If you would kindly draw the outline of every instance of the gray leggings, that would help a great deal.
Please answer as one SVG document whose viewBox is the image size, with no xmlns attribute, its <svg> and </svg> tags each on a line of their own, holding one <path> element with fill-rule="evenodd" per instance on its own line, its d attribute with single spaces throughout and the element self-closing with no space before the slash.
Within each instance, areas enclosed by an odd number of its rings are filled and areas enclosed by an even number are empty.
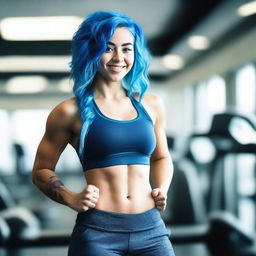
<svg viewBox="0 0 256 256">
<path fill-rule="evenodd" d="M 69 249 L 68 256 L 161 256 L 173 256 L 175 255 L 171 244 L 169 240 L 169 233 L 166 228 L 158 210 L 155 208 L 145 212 L 137 214 L 127 214 L 107 212 L 95 209 L 94 209 L 78 214 L 76 222 L 71 238 Z"/>
</svg>

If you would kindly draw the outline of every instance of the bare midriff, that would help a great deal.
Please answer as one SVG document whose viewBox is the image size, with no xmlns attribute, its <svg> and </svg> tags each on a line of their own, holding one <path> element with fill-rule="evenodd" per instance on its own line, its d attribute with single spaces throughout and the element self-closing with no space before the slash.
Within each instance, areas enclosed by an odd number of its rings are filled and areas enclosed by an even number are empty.
<svg viewBox="0 0 256 256">
<path fill-rule="evenodd" d="M 155 207 L 154 201 L 151 195 L 151 190 L 152 190 L 149 179 L 149 165 L 118 165 L 108 167 L 91 169 L 85 172 L 85 176 L 87 183 L 95 186 L 99 188 L 99 199 L 97 203 L 95 208 L 101 210 L 113 212 L 126 213 L 140 213 L 146 211 Z"/>
</svg>

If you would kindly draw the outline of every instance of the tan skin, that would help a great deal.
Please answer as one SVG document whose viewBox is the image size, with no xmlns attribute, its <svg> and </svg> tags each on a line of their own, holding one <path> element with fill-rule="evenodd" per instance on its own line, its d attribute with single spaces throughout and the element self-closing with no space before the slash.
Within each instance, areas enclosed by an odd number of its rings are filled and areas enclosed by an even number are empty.
<svg viewBox="0 0 256 256">
<path fill-rule="evenodd" d="M 46 130 L 38 148 L 33 168 L 32 177 L 34 184 L 50 198 L 71 208 L 78 212 L 82 212 L 92 208 L 113 212 L 128 213 L 140 213 L 155 207 L 162 212 L 166 207 L 167 192 L 172 178 L 173 170 L 172 163 L 167 144 L 165 132 L 165 116 L 163 103 L 159 97 L 151 94 L 145 94 L 143 98 L 142 103 L 152 119 L 157 143 L 150 159 L 150 165 L 143 165 L 135 164 L 111 166 L 87 170 L 84 174 L 87 184 L 83 190 L 79 193 L 74 192 L 64 186 L 55 172 L 55 167 L 61 154 L 68 143 L 76 149 L 81 127 L 81 121 L 78 114 L 78 109 L 75 97 L 62 102 L 54 108 L 47 119 Z M 93 90 L 94 100 L 103 114 L 113 119 L 120 120 L 131 120 L 137 117 L 137 113 L 128 97 L 126 96 L 121 83 L 121 79 L 128 73 L 132 66 L 133 60 L 130 51 L 124 50 L 123 42 L 131 44 L 132 50 L 132 40 L 125 30 L 119 29 L 111 39 L 113 50 L 107 51 L 102 57 L 102 66 L 95 78 L 93 84 Z M 139 96 L 134 96 L 137 100 Z M 151 187 L 150 180 L 154 188 Z"/>
</svg>

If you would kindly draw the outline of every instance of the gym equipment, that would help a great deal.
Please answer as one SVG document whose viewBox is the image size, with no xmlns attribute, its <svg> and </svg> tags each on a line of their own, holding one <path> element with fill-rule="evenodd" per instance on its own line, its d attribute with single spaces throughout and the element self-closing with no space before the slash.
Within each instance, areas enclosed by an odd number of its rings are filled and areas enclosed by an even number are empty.
<svg viewBox="0 0 256 256">
<path fill-rule="evenodd" d="M 167 225 L 180 225 L 197 224 L 201 224 L 205 223 L 207 219 L 203 197 L 201 192 L 202 190 L 197 171 L 191 161 L 184 159 L 177 162 L 174 160 L 174 171 L 172 183 L 170 189 L 168 193 L 167 204 L 167 208 L 163 215 L 164 220 Z"/>
<path fill-rule="evenodd" d="M 4 219 L 0 217 L 0 244 L 2 244 L 6 242 L 10 237 L 10 229 L 8 225 Z"/>
<path fill-rule="evenodd" d="M 245 230 L 241 224 L 238 219 L 231 214 L 226 212 L 215 212 L 210 215 L 208 224 L 204 225 L 171 226 L 171 234 L 170 238 L 173 244 L 177 244 L 186 243 L 205 242 L 211 254 L 215 256 L 223 256 L 221 255 L 230 256 L 256 256 L 256 234 L 251 233 Z"/>
<path fill-rule="evenodd" d="M 206 211 L 209 212 L 220 209 L 229 211 L 236 215 L 238 214 L 238 206 L 237 189 L 236 185 L 237 181 L 237 172 L 231 168 L 225 168 L 225 161 L 227 156 L 241 154 L 252 154 L 254 157 L 256 153 L 256 122 L 253 117 L 249 117 L 236 113 L 221 113 L 213 116 L 211 127 L 209 132 L 200 134 L 192 134 L 188 139 L 188 145 L 184 157 L 192 161 L 195 165 L 201 176 L 207 183 L 205 191 L 205 197 Z"/>
<path fill-rule="evenodd" d="M 13 187 L 12 186 L 8 184 L 9 188 L 4 182 L 4 178 L 0 176 L 0 212 L 4 210 L 11 209 L 15 209 L 20 208 L 18 203 L 15 201 L 19 201 L 18 199 L 14 200 L 13 196 L 11 193 L 14 189 L 10 190 L 9 187 Z M 34 196 L 37 196 L 37 193 L 44 200 L 36 207 L 31 207 L 30 210 L 31 214 L 33 214 L 39 219 L 42 226 L 45 226 L 48 221 L 53 219 L 55 216 L 54 210 L 55 209 L 51 210 L 47 207 L 44 207 L 45 201 L 47 200 L 45 196 L 44 198 L 41 193 L 33 187 L 34 188 L 36 193 L 33 193 Z M 26 194 L 27 194 L 31 195 L 31 191 L 28 190 L 31 188 L 30 183 L 25 186 L 28 188 Z M 15 189 L 18 191 L 19 186 L 24 188 L 24 186 L 20 184 L 16 185 L 16 181 L 15 184 Z M 30 202 L 31 201 L 35 200 L 35 205 L 38 201 L 39 200 L 35 197 L 36 198 L 31 198 Z"/>
<path fill-rule="evenodd" d="M 24 208 L 20 207 L 13 207 L 11 208 L 10 208 L 0 212 L 0 217 L 5 220 L 8 225 L 10 229 L 10 234 L 9 239 L 12 241 L 23 239 L 28 239 L 37 237 L 40 233 L 40 224 L 37 218 L 28 210 Z"/>
<path fill-rule="evenodd" d="M 172 234 L 171 239 L 173 243 L 206 242 L 210 252 L 214 255 L 244 255 L 249 256 L 256 255 L 256 234 L 249 235 L 244 231 L 237 218 L 233 215 L 237 213 L 237 202 L 235 182 L 236 178 L 233 170 L 225 170 L 223 167 L 223 159 L 229 154 L 249 153 L 255 156 L 256 150 L 256 123 L 250 119 L 241 115 L 233 113 L 223 113 L 214 116 L 210 131 L 204 134 L 193 134 L 189 137 L 187 150 L 185 156 L 174 163 L 175 168 L 173 182 L 169 192 L 168 204 L 172 205 L 167 221 L 172 226 Z M 177 230 L 175 224 L 197 224 L 204 223 L 204 217 L 210 214 L 210 225 L 190 225 L 185 227 L 177 226 Z M 221 213 L 211 214 L 217 210 L 226 210 Z M 241 126 L 245 131 L 246 135 L 241 134 Z M 202 180 L 206 182 L 206 186 L 202 184 Z M 203 191 L 208 192 L 205 197 Z"/>
<path fill-rule="evenodd" d="M 15 202 L 13 198 L 10 194 L 9 191 L 2 181 L 0 179 L 0 211 L 4 209 L 11 208 L 9 207 L 14 207 L 16 203 Z"/>
<path fill-rule="evenodd" d="M 24 165 L 25 167 L 24 160 L 25 153 L 22 145 L 18 143 L 14 143 L 13 146 L 15 154 L 16 166 L 16 171 L 18 175 L 22 176 L 26 174 L 26 170 L 24 170 Z"/>
</svg>

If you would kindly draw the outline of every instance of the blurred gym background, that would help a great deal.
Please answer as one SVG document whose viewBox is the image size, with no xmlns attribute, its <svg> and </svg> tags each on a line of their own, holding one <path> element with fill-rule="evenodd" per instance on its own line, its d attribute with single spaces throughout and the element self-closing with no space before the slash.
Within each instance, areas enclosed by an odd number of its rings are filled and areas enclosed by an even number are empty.
<svg viewBox="0 0 256 256">
<path fill-rule="evenodd" d="M 152 55 L 152 63 L 150 67 L 151 92 L 160 95 L 165 102 L 167 122 L 166 127 L 169 149 L 174 161 L 175 169 L 173 181 L 169 193 L 167 209 L 163 215 L 164 220 L 172 232 L 171 237 L 177 256 L 217 256 L 240 255 L 249 256 L 256 255 L 255 237 L 256 223 L 256 48 L 256 1 L 234 0 L 132 0 L 128 1 L 114 0 L 75 0 L 71 1 L 61 0 L 50 1 L 24 0 L 0 0 L 0 256 L 66 255 L 68 239 L 74 224 L 76 213 L 65 207 L 49 200 L 36 189 L 31 182 L 31 171 L 36 149 L 44 131 L 46 118 L 52 108 L 59 102 L 72 96 L 72 83 L 69 79 L 70 39 L 85 16 L 93 11 L 100 10 L 121 10 L 136 20 L 144 29 L 148 39 L 148 46 Z M 82 170 L 74 150 L 68 146 L 61 157 L 56 170 L 66 186 L 78 192 L 84 187 Z"/>
</svg>

